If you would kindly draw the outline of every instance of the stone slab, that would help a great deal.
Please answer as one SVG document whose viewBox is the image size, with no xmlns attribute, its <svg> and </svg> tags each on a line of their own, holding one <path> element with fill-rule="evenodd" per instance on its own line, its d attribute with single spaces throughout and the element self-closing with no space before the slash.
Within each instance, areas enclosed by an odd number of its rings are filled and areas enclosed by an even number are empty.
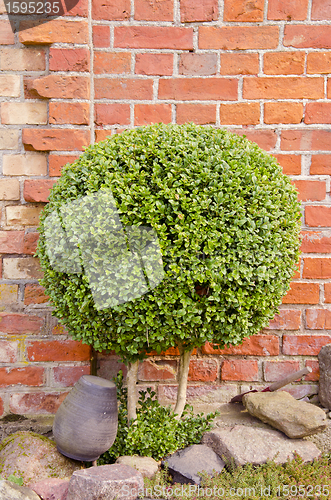
<svg viewBox="0 0 331 500">
<path fill-rule="evenodd" d="M 54 478 L 50 478 L 31 485 L 31 489 L 37 493 L 42 500 L 66 500 L 70 478 L 64 479 Z"/>
</svg>

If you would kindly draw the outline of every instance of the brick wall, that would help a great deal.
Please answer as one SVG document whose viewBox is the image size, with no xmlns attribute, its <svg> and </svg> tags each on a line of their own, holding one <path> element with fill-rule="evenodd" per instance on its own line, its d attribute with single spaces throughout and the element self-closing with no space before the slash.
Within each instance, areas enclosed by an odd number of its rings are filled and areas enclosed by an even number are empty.
<svg viewBox="0 0 331 500">
<path fill-rule="evenodd" d="M 2 3 L 0 10 L 0 161 L 3 169 L 0 184 L 1 214 L 0 246 L 1 258 L 0 303 L 0 414 L 54 412 L 72 384 L 89 369 L 89 349 L 69 338 L 56 322 L 38 281 L 40 270 L 33 255 L 36 248 L 38 219 L 51 187 L 59 176 L 63 165 L 78 156 L 85 146 L 124 129 L 153 122 L 182 123 L 187 121 L 225 127 L 247 137 L 275 156 L 298 189 L 303 211 L 303 252 L 299 267 L 279 314 L 261 334 L 247 340 L 239 347 L 215 351 L 208 345 L 194 354 L 191 364 L 189 398 L 204 401 L 226 401 L 240 389 L 266 384 L 293 370 L 309 365 L 314 371 L 292 390 L 296 396 L 316 389 L 318 370 L 317 355 L 321 346 L 330 342 L 331 320 L 331 215 L 330 192 L 331 156 L 331 0 L 80 0 L 77 6 L 63 16 L 41 25 L 24 16 L 19 20 L 21 31 L 13 34 Z M 139 383 L 157 387 L 162 401 L 173 401 L 179 360 L 175 349 L 160 357 L 152 356 L 140 365 Z M 100 375 L 110 377 L 123 365 L 115 356 L 102 354 L 98 361 Z"/>
</svg>

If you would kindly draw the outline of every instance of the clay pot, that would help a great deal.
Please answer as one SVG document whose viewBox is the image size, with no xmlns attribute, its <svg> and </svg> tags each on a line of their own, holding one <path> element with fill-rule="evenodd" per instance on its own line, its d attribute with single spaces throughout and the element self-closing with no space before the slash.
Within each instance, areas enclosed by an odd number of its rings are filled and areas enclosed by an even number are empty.
<svg viewBox="0 0 331 500">
<path fill-rule="evenodd" d="M 53 432 L 58 451 L 69 458 L 82 461 L 94 461 L 112 446 L 117 434 L 118 418 L 116 387 L 114 383 L 99 377 L 84 374 L 78 381 L 60 406 L 55 416 L 53 427 Z"/>
</svg>

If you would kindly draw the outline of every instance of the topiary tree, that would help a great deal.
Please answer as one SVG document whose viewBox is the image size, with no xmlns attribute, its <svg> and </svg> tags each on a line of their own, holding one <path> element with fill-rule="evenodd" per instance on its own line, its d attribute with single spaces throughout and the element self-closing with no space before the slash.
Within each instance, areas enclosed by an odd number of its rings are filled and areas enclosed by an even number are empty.
<svg viewBox="0 0 331 500">
<path fill-rule="evenodd" d="M 175 412 L 180 416 L 185 404 L 188 370 L 191 351 L 208 341 L 222 346 L 240 344 L 244 338 L 260 331 L 274 316 L 296 268 L 299 254 L 300 209 L 295 189 L 274 158 L 246 139 L 226 131 L 192 124 L 178 125 L 157 124 L 124 132 L 91 146 L 72 164 L 66 165 L 59 180 L 52 190 L 41 219 L 38 253 L 44 273 L 43 284 L 54 305 L 54 313 L 67 328 L 72 337 L 91 345 L 97 350 L 114 350 L 128 365 L 128 417 L 135 418 L 135 387 L 139 362 L 148 352 L 155 351 L 159 353 L 177 345 L 180 355 L 180 378 Z M 86 268 L 87 257 L 82 258 L 82 252 L 96 260 L 100 259 L 100 248 L 94 252 L 95 245 L 73 236 L 69 227 L 75 224 L 78 212 L 69 208 L 80 204 L 80 199 L 108 191 L 112 194 L 119 218 L 112 222 L 112 232 L 116 231 L 119 220 L 125 236 L 122 247 L 130 243 L 130 228 L 150 228 L 157 236 L 162 258 L 163 279 L 154 288 L 150 285 L 139 297 L 98 309 L 94 301 L 92 279 Z M 67 233 L 52 242 L 55 258 L 70 249 L 74 268 L 57 268 L 47 249 L 47 235 L 53 217 Z M 85 232 L 83 218 L 77 223 L 80 234 Z M 120 251 L 111 251 L 110 261 L 116 259 Z M 93 218 L 85 218 L 86 226 L 93 225 Z M 103 282 L 99 292 L 106 293 L 107 285 Z M 106 205 L 98 213 L 107 213 Z"/>
</svg>

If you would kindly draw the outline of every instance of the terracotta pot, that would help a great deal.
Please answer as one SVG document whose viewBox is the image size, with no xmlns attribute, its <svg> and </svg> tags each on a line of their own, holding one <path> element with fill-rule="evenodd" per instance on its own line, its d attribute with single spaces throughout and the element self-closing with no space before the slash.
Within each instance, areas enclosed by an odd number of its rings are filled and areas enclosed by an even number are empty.
<svg viewBox="0 0 331 500">
<path fill-rule="evenodd" d="M 60 406 L 55 416 L 53 427 L 54 438 L 59 452 L 70 458 L 83 461 L 94 461 L 112 446 L 117 434 L 118 418 L 116 387 L 114 383 L 99 377 L 84 374 L 78 381 Z"/>
</svg>

